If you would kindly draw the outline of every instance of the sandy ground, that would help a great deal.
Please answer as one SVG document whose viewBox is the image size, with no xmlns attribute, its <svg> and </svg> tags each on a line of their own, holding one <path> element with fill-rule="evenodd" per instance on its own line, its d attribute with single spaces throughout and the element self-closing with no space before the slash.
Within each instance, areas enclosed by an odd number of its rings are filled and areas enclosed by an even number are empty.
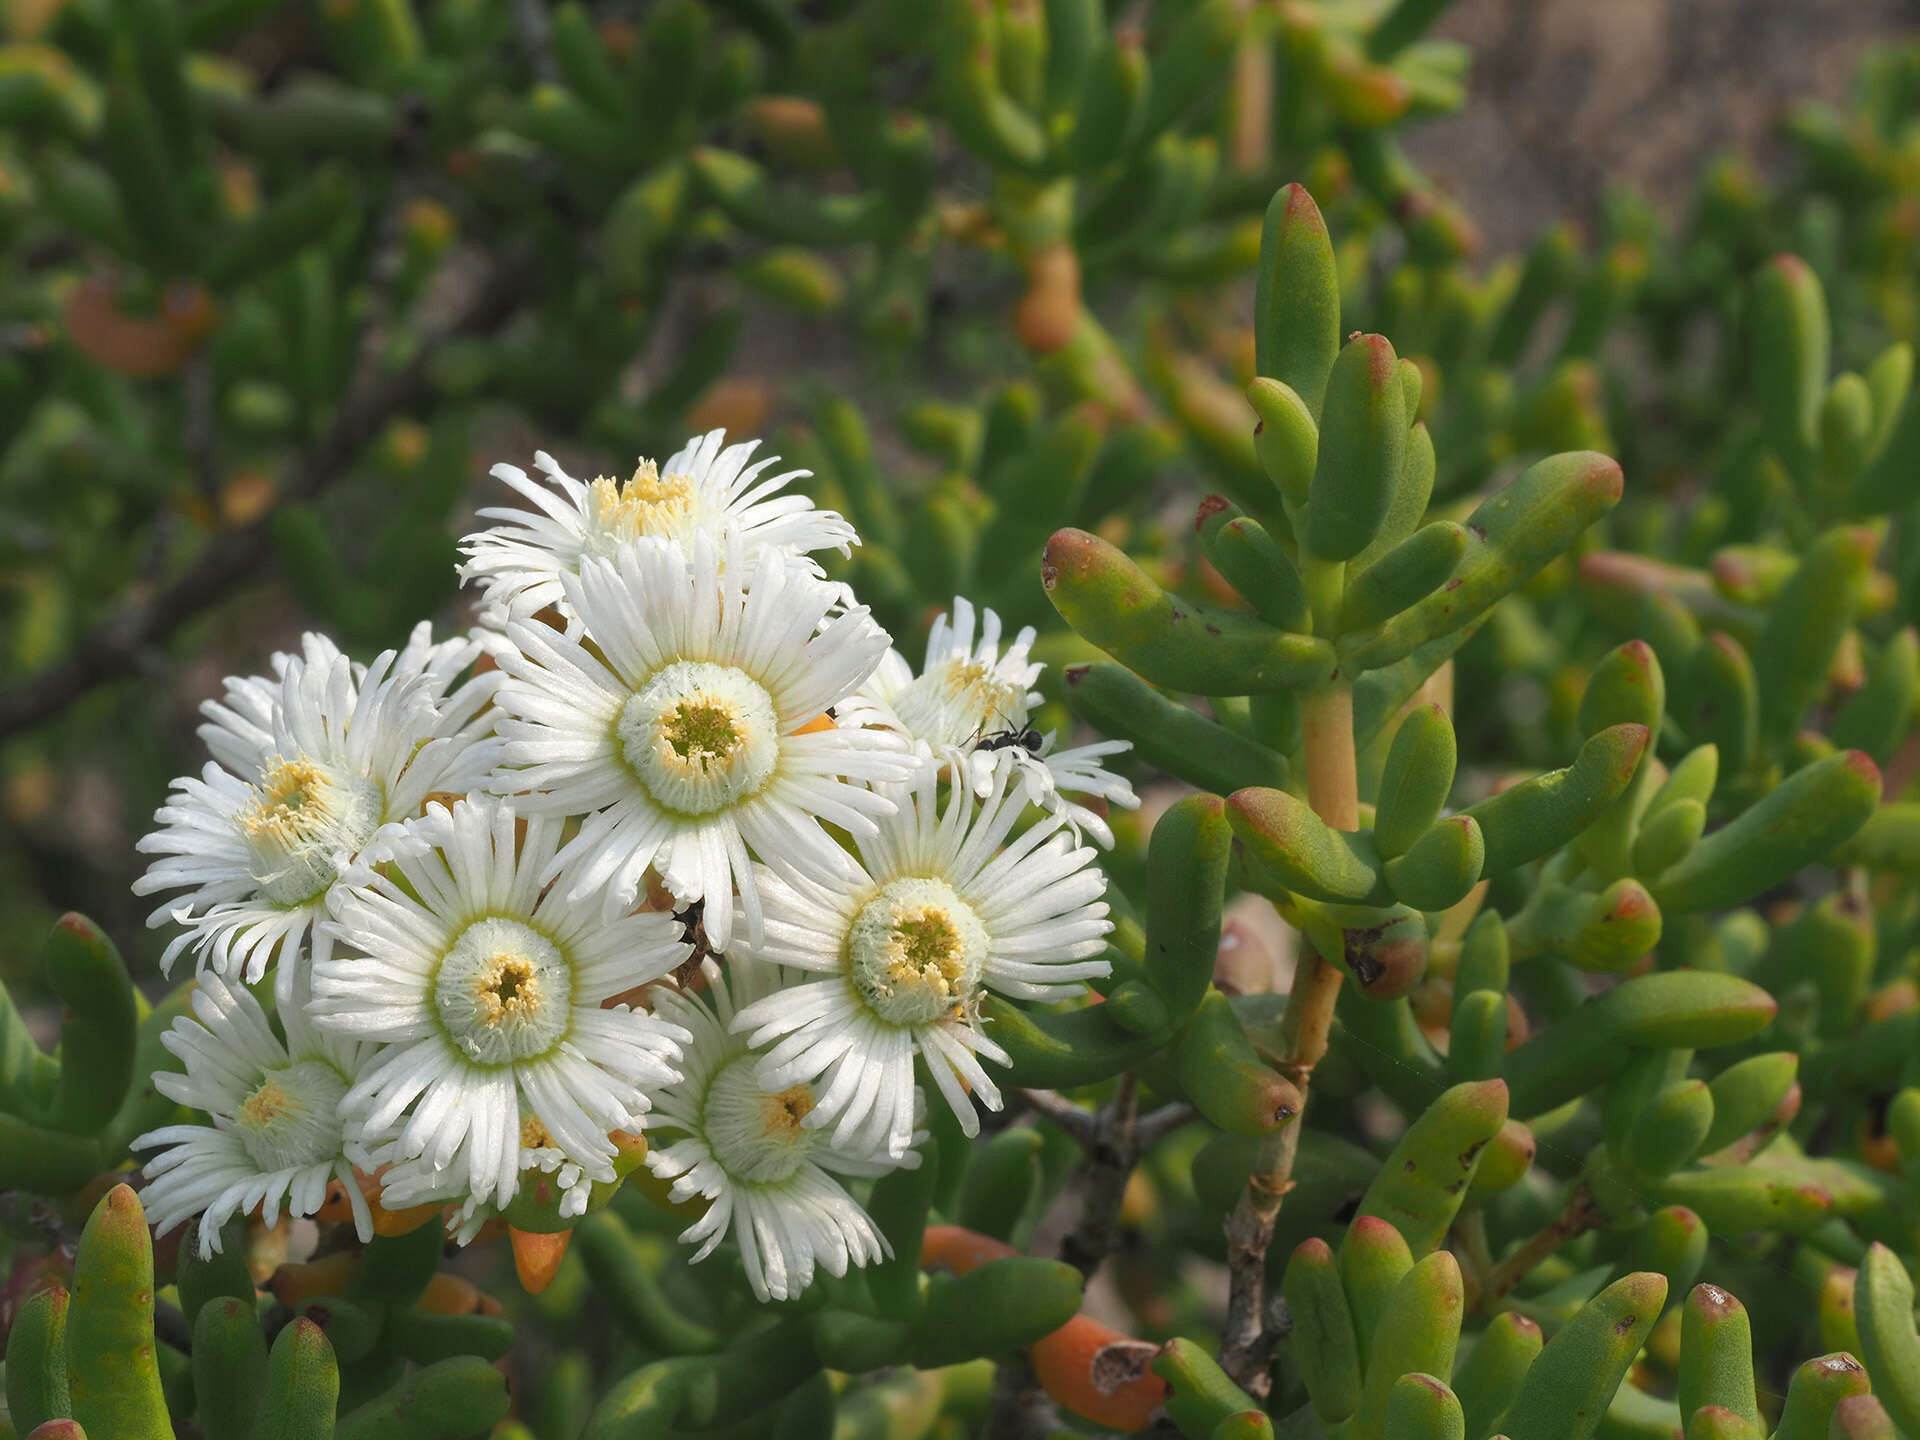
<svg viewBox="0 0 1920 1440">
<path fill-rule="evenodd" d="M 1430 173 L 1463 195 L 1493 254 L 1524 245 L 1542 224 L 1561 215 L 1590 218 L 1609 184 L 1629 180 L 1669 207 L 1683 204 L 1703 161 L 1728 148 L 1769 160 L 1777 118 L 1790 101 L 1811 96 L 1837 103 L 1845 96 L 1858 55 L 1875 39 L 1920 35 L 1920 4 L 1913 0 L 1459 0 L 1435 32 L 1473 45 L 1476 55 L 1468 105 L 1460 115 L 1427 125 L 1409 146 Z"/>
</svg>

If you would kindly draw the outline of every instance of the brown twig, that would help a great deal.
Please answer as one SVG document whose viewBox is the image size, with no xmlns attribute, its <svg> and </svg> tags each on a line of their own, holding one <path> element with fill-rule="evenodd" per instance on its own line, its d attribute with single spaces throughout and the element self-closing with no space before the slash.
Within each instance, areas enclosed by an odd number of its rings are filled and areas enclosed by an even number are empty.
<svg viewBox="0 0 1920 1440">
<path fill-rule="evenodd" d="M 539 0 L 514 0 L 512 8 L 518 45 L 536 80 L 546 84 L 559 80 L 559 71 L 552 52 L 552 27 L 545 5 Z"/>
<path fill-rule="evenodd" d="M 1229 83 L 1232 115 L 1228 158 L 1234 170 L 1244 173 L 1262 172 L 1270 162 L 1273 125 L 1274 40 L 1266 27 L 1247 23 L 1235 50 Z M 1243 16 L 1250 16 L 1255 7 L 1252 0 L 1239 0 Z"/>
<path fill-rule="evenodd" d="M 1599 1220 L 1599 1213 L 1585 1184 L 1577 1182 L 1561 1215 L 1486 1273 L 1476 1304 L 1479 1308 L 1486 1308 L 1498 1302 L 1535 1268 L 1571 1240 L 1583 1234 Z"/>
<path fill-rule="evenodd" d="M 1186 1101 L 1176 1101 L 1162 1106 L 1139 1118 L 1135 1126 L 1134 1136 L 1137 1153 L 1144 1154 L 1167 1135 L 1195 1120 L 1198 1115 L 1197 1109 Z"/>
<path fill-rule="evenodd" d="M 1912 781 L 1916 773 L 1920 773 L 1920 732 L 1908 737 L 1901 745 L 1883 774 L 1883 795 L 1896 800 L 1902 796 Z"/>
<path fill-rule="evenodd" d="M 1075 1179 L 1082 1206 L 1073 1228 L 1060 1242 L 1060 1257 L 1090 1278 L 1112 1250 L 1127 1184 L 1138 1158 L 1157 1135 L 1165 1133 L 1172 1112 L 1192 1113 L 1184 1103 L 1166 1106 L 1146 1118 L 1159 1122 L 1156 1136 L 1144 1139 L 1138 1115 L 1137 1079 L 1131 1070 L 1122 1074 L 1112 1097 L 1099 1111 L 1089 1111 L 1051 1090 L 1023 1089 L 1013 1092 L 1026 1106 L 1075 1138 L 1086 1151 L 1086 1164 Z M 1052 1407 L 1025 1355 L 1008 1357 L 999 1362 L 990 1414 L 985 1431 L 988 1440 L 1038 1440 L 1058 1429 Z"/>
<path fill-rule="evenodd" d="M 70 655 L 0 697 L 0 738 L 11 736 L 51 718 L 93 687 L 137 671 L 148 648 L 206 609 L 264 566 L 270 555 L 271 512 L 253 523 L 220 532 L 208 543 L 191 569 L 148 598 L 134 601 L 83 638 Z M 370 381 L 345 399 L 325 433 L 293 468 L 279 490 L 279 505 L 312 499 L 334 481 L 389 420 L 419 403 L 428 394 L 428 367 L 442 345 L 453 338 L 494 329 L 513 311 L 533 269 L 531 251 L 499 262 L 479 280 L 451 322 L 429 339 L 400 371 Z"/>
<path fill-rule="evenodd" d="M 1111 1252 L 1127 1185 L 1141 1149 L 1136 1131 L 1137 1081 L 1130 1071 L 1123 1073 L 1111 1101 L 1096 1115 L 1094 1136 L 1087 1146 L 1087 1162 L 1079 1181 L 1083 1207 L 1078 1222 L 1061 1243 L 1061 1258 L 1090 1278 Z"/>
<path fill-rule="evenodd" d="M 220 481 L 215 433 L 212 364 L 203 352 L 190 363 L 183 376 L 185 408 L 183 441 L 194 472 L 195 482 L 201 497 L 217 514 L 220 502 Z"/>
<path fill-rule="evenodd" d="M 1051 1090 L 1037 1089 L 1015 1089 L 1014 1095 L 1041 1116 L 1065 1131 L 1084 1146 L 1092 1144 L 1098 1132 L 1099 1119 L 1096 1115 Z"/>
<path fill-rule="evenodd" d="M 1276 1067 L 1300 1089 L 1302 1113 L 1265 1140 L 1245 1190 L 1225 1224 L 1230 1294 L 1220 1350 L 1221 1367 L 1257 1400 L 1266 1397 L 1272 1381 L 1266 1364 L 1274 1342 L 1263 1305 L 1267 1253 L 1285 1194 L 1290 1189 L 1312 1072 L 1325 1054 L 1343 973 L 1305 945 L 1281 1023 L 1281 1061 Z M 1357 830 L 1358 820 L 1350 686 L 1342 684 L 1309 699 L 1303 716 L 1309 802 L 1319 817 L 1335 829 Z"/>
<path fill-rule="evenodd" d="M 1285 1194 L 1292 1188 L 1291 1172 L 1297 1153 L 1302 1119 L 1297 1116 L 1272 1137 L 1226 1225 L 1229 1290 L 1228 1312 L 1221 1342 L 1221 1365 L 1251 1394 L 1263 1398 L 1270 1384 L 1265 1361 L 1271 1346 L 1264 1336 L 1263 1306 L 1266 1256 Z M 1308 946 L 1304 949 L 1289 1002 L 1287 1018 L 1299 1011 L 1299 1024 L 1286 1026 L 1288 1063 L 1281 1068 L 1299 1086 L 1304 1103 L 1312 1071 L 1325 1052 L 1342 974 Z"/>
</svg>

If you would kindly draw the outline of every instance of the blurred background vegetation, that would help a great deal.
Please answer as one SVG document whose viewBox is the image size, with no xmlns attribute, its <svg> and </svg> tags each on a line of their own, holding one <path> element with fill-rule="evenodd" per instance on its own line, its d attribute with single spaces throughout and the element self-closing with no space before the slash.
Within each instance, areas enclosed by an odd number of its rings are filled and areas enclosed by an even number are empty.
<svg viewBox="0 0 1920 1440">
<path fill-rule="evenodd" d="M 196 705 L 317 625 L 368 659 L 424 613 L 464 626 L 454 541 L 502 491 L 486 469 L 547 448 L 576 472 L 621 474 L 711 425 L 767 438 L 868 541 L 844 572 L 910 655 L 955 589 L 1058 631 L 1037 583 L 1038 546 L 1058 523 L 1097 527 L 1190 588 L 1210 583 L 1191 553 L 1191 505 L 1250 471 L 1248 298 L 1262 209 L 1278 183 L 1306 180 L 1341 236 L 1346 304 L 1422 363 L 1441 466 L 1437 503 L 1471 494 L 1534 453 L 1590 444 L 1624 460 L 1629 488 L 1611 542 L 1695 562 L 1742 533 L 1743 498 L 1766 494 L 1738 348 L 1743 281 L 1776 248 L 1798 249 L 1826 282 L 1843 366 L 1913 333 L 1920 68 L 1914 4 L 1715 0 L 727 0 L 547 4 L 538 0 L 11 0 L 0 58 L 0 973 L 27 974 L 54 913 L 86 910 L 151 971 L 134 845 L 172 776 L 197 767 Z M 1499 731 L 1513 765 L 1555 756 L 1601 607 L 1554 603 L 1561 573 L 1462 653 L 1461 727 Z"/>
</svg>

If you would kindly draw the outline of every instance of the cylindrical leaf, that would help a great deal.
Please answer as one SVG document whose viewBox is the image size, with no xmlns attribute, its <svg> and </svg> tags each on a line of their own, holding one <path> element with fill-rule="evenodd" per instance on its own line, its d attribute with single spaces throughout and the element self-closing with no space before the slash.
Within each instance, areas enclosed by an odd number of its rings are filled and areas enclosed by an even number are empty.
<svg viewBox="0 0 1920 1440">
<path fill-rule="evenodd" d="M 1440 1244 L 1458 1211 L 1482 1150 L 1507 1119 L 1508 1096 L 1505 1082 L 1493 1079 L 1451 1087 L 1417 1117 L 1387 1158 L 1359 1205 L 1358 1215 L 1384 1218 L 1397 1228 L 1414 1256 L 1423 1256 Z"/>
<path fill-rule="evenodd" d="M 1171 1023 L 1178 1024 L 1194 1011 L 1209 987 L 1220 940 L 1221 911 L 1233 837 L 1223 802 L 1215 795 L 1197 795 L 1175 802 L 1155 824 L 1148 850 L 1148 910 L 1144 964 L 1146 978 L 1166 1004 Z"/>
<path fill-rule="evenodd" d="M 145 1214 L 133 1189 L 122 1183 L 98 1202 L 84 1229 L 75 1258 L 72 1294 L 67 1320 L 68 1379 L 74 1419 L 94 1435 L 127 1440 L 171 1440 L 172 1431 L 155 1356 L 153 1251 Z"/>
<path fill-rule="evenodd" d="M 1132 741 L 1139 758 L 1204 790 L 1225 794 L 1251 784 L 1285 789 L 1291 777 L 1286 758 L 1255 740 L 1229 729 L 1157 691 L 1124 666 L 1107 660 L 1069 667 L 1063 672 L 1066 702 L 1075 714 L 1109 736 Z"/>
<path fill-rule="evenodd" d="M 1285 383 L 1305 401 L 1309 414 L 1318 417 L 1328 379 L 1340 347 L 1340 286 L 1331 239 L 1320 211 L 1304 187 L 1296 184 L 1281 188 L 1267 208 L 1255 296 L 1255 373 Z"/>
<path fill-rule="evenodd" d="M 1374 538 L 1386 516 L 1401 471 L 1410 420 L 1393 347 L 1383 336 L 1365 334 L 1344 346 L 1330 373 L 1321 421 L 1316 469 L 1310 491 L 1303 542 L 1308 551 L 1325 560 L 1344 561 L 1359 553 Z"/>
<path fill-rule="evenodd" d="M 1326 683 L 1333 674 L 1333 653 L 1324 640 L 1281 631 L 1245 617 L 1201 608 L 1167 594 L 1119 550 L 1087 532 L 1069 529 L 1057 532 L 1046 546 L 1041 578 L 1056 609 L 1077 632 L 1154 683 L 1197 694 L 1249 694 L 1305 688 Z"/>
<path fill-rule="evenodd" d="M 1920 1335 L 1916 1335 L 1914 1319 L 1914 1289 L 1910 1276 L 1897 1256 L 1883 1244 L 1872 1244 L 1860 1267 L 1854 1293 L 1854 1309 L 1864 1361 L 1873 1382 L 1873 1392 L 1900 1429 L 1920 1435 Z"/>
<path fill-rule="evenodd" d="M 20 1304 L 9 1332 L 6 1351 L 5 1392 L 8 1414 L 18 1432 L 24 1433 L 50 1420 L 71 1417 L 68 1377 L 67 1324 L 70 1292 L 56 1285 L 37 1291 Z"/>
<path fill-rule="evenodd" d="M 1329 1425 L 1346 1419 L 1359 1404 L 1362 1380 L 1359 1346 L 1352 1314 L 1333 1252 L 1323 1240 L 1311 1239 L 1301 1243 L 1293 1253 L 1284 1275 L 1283 1292 L 1294 1326 L 1290 1340 L 1297 1366 L 1317 1416 Z"/>
<path fill-rule="evenodd" d="M 1750 1326 L 1745 1308 L 1734 1296 L 1715 1286 L 1703 1284 L 1692 1289 L 1681 1308 L 1681 1348 L 1677 1402 L 1688 1423 L 1702 1406 L 1715 1406 L 1730 1412 L 1756 1431 L 1761 1423 L 1756 1391 Z"/>
<path fill-rule="evenodd" d="M 1861 751 L 1848 751 L 1825 758 L 1796 772 L 1733 821 L 1708 835 L 1653 885 L 1653 896 L 1666 913 L 1730 908 L 1764 891 L 1835 849 L 1865 825 L 1880 797 L 1881 779 L 1878 767 Z"/>
<path fill-rule="evenodd" d="M 1588 1440 L 1602 1420 L 1609 1402 L 1660 1314 L 1667 1294 L 1667 1283 L 1660 1275 L 1642 1272 L 1621 1278 L 1580 1309 L 1546 1346 L 1532 1364 L 1519 1393 L 1502 1422 L 1509 1440 Z"/>
</svg>

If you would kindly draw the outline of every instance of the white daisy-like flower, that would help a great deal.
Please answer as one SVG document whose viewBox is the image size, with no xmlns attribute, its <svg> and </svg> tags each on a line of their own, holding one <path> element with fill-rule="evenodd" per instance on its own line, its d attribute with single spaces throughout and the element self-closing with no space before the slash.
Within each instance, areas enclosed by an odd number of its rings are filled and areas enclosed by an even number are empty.
<svg viewBox="0 0 1920 1440">
<path fill-rule="evenodd" d="M 923 666 L 918 676 L 900 653 L 890 649 L 856 697 L 848 714 L 925 741 L 935 750 L 969 746 L 990 734 L 1023 732 L 1041 696 L 1032 688 L 1045 666 L 1029 657 L 1036 631 L 1024 626 L 1002 650 L 1000 618 L 990 608 L 981 612 L 976 643 L 974 606 L 963 597 L 955 597 L 951 614 L 938 615 L 929 634 Z"/>
<path fill-rule="evenodd" d="M 454 685 L 481 652 L 469 637 L 436 643 L 423 623 L 402 650 L 384 652 L 368 667 L 355 666 L 328 638 L 308 633 L 299 654 L 274 656 L 275 677 L 229 678 L 223 701 L 206 703 L 199 733 L 213 757 L 199 777 L 181 777 L 137 849 L 160 856 L 133 886 L 136 893 L 185 890 L 150 915 L 152 927 L 171 921 L 182 927 L 161 958 L 164 972 L 188 946 L 212 972 L 253 983 L 279 955 L 278 994 L 289 995 L 310 936 L 316 954 L 324 956 L 329 941 L 313 929 L 326 913 L 326 897 L 347 865 L 384 860 L 400 822 L 419 813 L 429 794 L 462 793 L 482 782 L 501 757 L 488 706 L 499 677 L 491 673 Z"/>
<path fill-rule="evenodd" d="M 421 1159 L 478 1202 L 505 1205 L 517 1191 L 522 1162 L 523 1113 L 531 1112 L 559 1150 L 591 1179 L 614 1179 L 612 1132 L 640 1130 L 648 1107 L 647 1089 L 671 1079 L 681 1033 L 650 1016 L 603 1002 L 671 971 L 689 952 L 670 916 L 651 912 L 610 915 L 597 894 L 584 906 L 565 900 L 566 882 L 547 888 L 563 821 L 540 816 L 527 821 L 518 847 L 513 808 L 487 797 L 428 807 L 426 817 L 410 823 L 386 874 L 362 871 L 334 892 L 329 930 L 336 948 L 313 966 L 313 1022 L 338 1036 L 384 1044 L 340 1102 L 358 1131 L 363 1167 L 375 1169 L 377 1146 L 391 1138 L 395 1160 Z"/>
<path fill-rule="evenodd" d="M 563 576 L 577 575 L 583 559 L 613 555 L 624 544 L 642 537 L 669 539 L 688 549 L 695 534 L 739 537 L 749 562 L 762 547 L 792 558 L 832 548 L 846 555 L 858 540 L 852 526 L 836 512 L 817 509 L 805 494 L 779 492 L 812 472 L 796 469 L 768 476 L 778 456 L 749 463 L 759 440 L 723 447 L 726 432 L 718 429 L 691 440 L 661 466 L 644 459 L 624 483 L 604 476 L 585 483 L 569 475 L 545 452 L 536 452 L 535 465 L 549 483 L 536 480 L 517 467 L 499 463 L 491 472 L 529 502 L 532 508 L 488 507 L 478 513 L 496 524 L 463 540 L 462 578 L 481 584 L 489 602 L 516 619 L 566 600 Z"/>
<path fill-rule="evenodd" d="M 932 774 L 892 793 L 901 809 L 873 835 L 859 840 L 859 860 L 808 870 L 787 863 L 758 877 L 766 911 L 765 940 L 750 952 L 759 959 L 815 973 L 819 978 L 742 1007 L 734 1023 L 755 1047 L 773 1045 L 760 1062 L 759 1080 L 771 1090 L 814 1081 L 819 1092 L 809 1125 L 833 1125 L 836 1142 L 905 1151 L 912 1132 L 916 1052 L 969 1136 L 979 1129 L 972 1096 L 998 1110 L 1002 1095 L 980 1062 L 1011 1063 L 981 1027 L 977 1008 L 984 988 L 1022 999 L 1053 1000 L 1082 994 L 1084 980 L 1108 973 L 1102 937 L 1111 929 L 1093 849 L 1074 845 L 1052 814 L 1008 840 L 1025 802 L 1009 783 L 1014 767 L 1003 757 L 984 798 L 952 786 L 943 810 Z"/>
<path fill-rule="evenodd" d="M 1011 755 L 1028 801 L 1061 815 L 1076 831 L 1085 831 L 1108 849 L 1115 843 L 1109 826 L 1097 811 L 1071 797 L 1091 795 L 1123 808 L 1137 808 L 1140 802 L 1127 779 L 1106 770 L 1101 762 L 1130 748 L 1130 742 L 1109 740 L 1063 750 L 1055 749 L 1057 736 L 1033 731 L 1030 717 L 1043 698 L 1032 687 L 1045 665 L 1030 658 L 1036 631 L 1024 626 L 1003 649 L 1001 621 L 991 608 L 979 612 L 977 641 L 975 608 L 964 597 L 955 597 L 951 614 L 937 617 L 930 632 L 923 666 L 917 676 L 903 656 L 891 649 L 843 713 L 847 723 L 876 726 L 922 742 L 962 769 L 977 792 L 985 793 L 1003 753 Z"/>
<path fill-rule="evenodd" d="M 682 1064 L 684 1078 L 656 1093 L 656 1143 L 645 1162 L 657 1176 L 673 1181 L 669 1196 L 676 1202 L 702 1197 L 711 1202 L 704 1215 L 679 1237 L 699 1248 L 693 1260 L 703 1260 L 731 1233 L 738 1244 L 749 1281 L 758 1299 L 791 1300 L 810 1285 L 816 1264 L 835 1277 L 891 1255 L 887 1241 L 834 1175 L 873 1176 L 920 1159 L 889 1160 L 861 1147 L 844 1145 L 806 1122 L 817 1100 L 812 1087 L 802 1082 L 770 1089 L 758 1079 L 758 1060 L 733 1026 L 737 1008 L 780 998 L 789 979 L 773 967 L 736 959 L 722 971 L 709 959 L 703 966 L 708 982 L 705 998 L 676 993 L 661 996 L 659 1011 L 692 1034 Z"/>
<path fill-rule="evenodd" d="M 185 1063 L 185 1073 L 156 1072 L 152 1083 L 164 1096 L 207 1114 L 212 1124 L 169 1125 L 136 1138 L 134 1149 L 161 1149 L 144 1166 L 149 1181 L 141 1199 L 158 1233 L 198 1214 L 197 1249 L 202 1258 L 221 1250 L 221 1228 L 232 1215 L 259 1209 L 271 1227 L 284 1205 L 296 1219 L 320 1210 L 332 1180 L 342 1181 L 362 1241 L 372 1237 L 372 1221 L 347 1155 L 339 1105 L 365 1059 L 365 1047 L 320 1033 L 308 1024 L 298 1003 L 281 1012 L 287 1040 L 277 1037 L 262 1007 L 247 990 L 211 974 L 203 976 L 192 997 L 193 1018 L 177 1018 L 161 1043 Z"/>
<path fill-rule="evenodd" d="M 651 865 L 680 904 L 707 899 L 705 922 L 713 950 L 726 951 L 735 907 L 725 902 L 738 884 L 747 930 L 758 933 L 759 909 L 748 853 L 838 854 L 821 821 L 867 836 L 894 805 L 860 783 L 907 779 L 923 762 L 898 736 L 836 724 L 829 716 L 873 670 L 888 640 L 863 607 L 833 615 L 835 589 L 797 569 L 762 564 L 745 580 L 735 544 L 723 554 L 705 535 L 696 535 L 688 558 L 676 545 L 656 540 L 634 541 L 613 560 L 590 560 L 562 581 L 585 635 L 564 635 L 540 623 L 512 622 L 508 632 L 518 652 L 501 659 L 509 678 L 499 692 L 506 766 L 492 782 L 525 813 L 587 816 L 552 868 L 572 865 L 569 901 L 604 887 L 610 905 L 631 905 Z"/>
</svg>

